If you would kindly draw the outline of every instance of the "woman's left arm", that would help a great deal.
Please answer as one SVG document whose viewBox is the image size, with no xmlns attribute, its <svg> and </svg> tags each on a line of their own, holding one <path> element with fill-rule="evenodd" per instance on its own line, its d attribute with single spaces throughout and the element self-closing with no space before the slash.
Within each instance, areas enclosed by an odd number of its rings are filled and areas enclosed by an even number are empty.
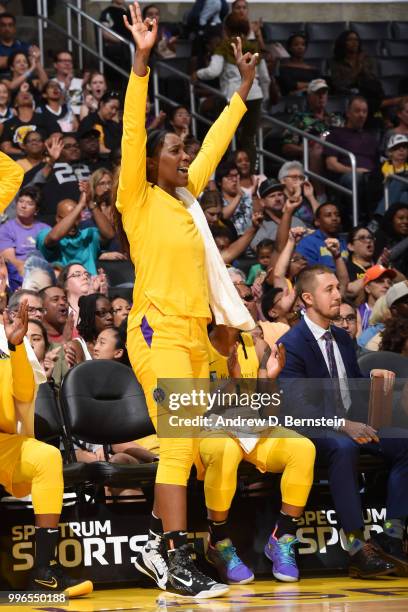
<svg viewBox="0 0 408 612">
<path fill-rule="evenodd" d="M 223 156 L 231 141 L 246 110 L 245 102 L 252 85 L 255 75 L 255 71 L 258 54 L 253 55 L 248 52 L 242 55 L 242 47 L 239 37 L 234 49 L 237 65 L 241 75 L 241 84 L 237 91 L 232 97 L 230 103 L 224 110 L 210 129 L 195 160 L 191 165 L 189 171 L 189 182 L 188 189 L 196 197 L 202 192 Z"/>
<path fill-rule="evenodd" d="M 0 215 L 7 206 L 11 203 L 22 183 L 24 175 L 22 167 L 5 154 L 0 151 Z"/>
</svg>

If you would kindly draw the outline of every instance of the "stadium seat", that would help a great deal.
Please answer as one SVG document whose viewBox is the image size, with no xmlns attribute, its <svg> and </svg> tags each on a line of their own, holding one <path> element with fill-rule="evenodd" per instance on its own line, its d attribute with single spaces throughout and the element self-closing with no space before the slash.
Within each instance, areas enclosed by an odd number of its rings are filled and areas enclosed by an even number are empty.
<svg viewBox="0 0 408 612">
<path fill-rule="evenodd" d="M 143 390 L 129 367 L 111 360 L 85 361 L 69 371 L 65 377 L 61 388 L 60 399 L 69 441 L 73 446 L 73 437 L 88 443 L 105 445 L 133 441 L 155 432 L 148 414 Z M 154 481 L 157 464 L 151 463 L 128 465 L 113 464 L 106 462 L 95 462 L 96 482 L 107 486 L 124 487 Z"/>
<path fill-rule="evenodd" d="M 367 353 L 361 356 L 358 361 L 360 369 L 365 376 L 369 375 L 370 371 L 377 368 L 390 370 L 394 372 L 398 378 L 408 379 L 408 358 L 396 353 L 385 351 L 376 351 Z"/>
<path fill-rule="evenodd" d="M 350 22 L 350 29 L 356 32 L 360 37 L 362 41 L 371 40 L 377 40 L 387 39 L 391 38 L 391 22 L 386 22 L 381 21 L 377 22 Z"/>
<path fill-rule="evenodd" d="M 407 41 L 384 41 L 384 45 L 385 51 L 387 56 L 391 57 L 406 58 L 408 55 L 408 38 Z"/>
<path fill-rule="evenodd" d="M 67 452 L 65 458 L 68 459 L 68 446 L 60 409 L 56 399 L 54 391 L 48 383 L 44 383 L 39 386 L 35 406 L 34 424 L 35 436 L 38 440 L 59 446 L 60 439 Z M 79 487 L 86 484 L 94 484 L 96 475 L 94 464 L 67 463 L 63 466 L 64 488 L 74 488 L 78 496 L 82 495 Z"/>
<path fill-rule="evenodd" d="M 341 32 L 347 29 L 347 22 L 314 22 L 306 24 L 306 32 L 310 43 L 321 41 L 329 41 L 333 44 L 334 41 Z"/>
<path fill-rule="evenodd" d="M 408 74 L 408 59 L 390 58 L 379 58 L 377 61 L 378 65 L 379 73 L 381 77 L 406 77 Z"/>
<path fill-rule="evenodd" d="M 312 59 L 326 59 L 332 55 L 333 49 L 333 41 L 315 42 L 313 41 L 308 44 L 305 55 L 305 60 Z"/>
<path fill-rule="evenodd" d="M 133 287 L 135 278 L 134 268 L 131 261 L 121 261 L 99 260 L 97 266 L 103 268 L 108 278 L 109 286 L 113 288 L 116 287 Z"/>
<path fill-rule="evenodd" d="M 408 39 L 408 21 L 403 21 L 405 22 L 393 22 L 392 25 L 392 30 L 393 38 L 396 40 L 407 41 Z"/>
<path fill-rule="evenodd" d="M 380 80 L 385 96 L 389 97 L 393 97 L 399 95 L 400 89 L 399 80 L 394 77 L 381 77 Z"/>
<path fill-rule="evenodd" d="M 265 22 L 263 25 L 263 29 L 265 38 L 265 42 L 286 42 L 290 35 L 294 33 L 304 31 L 304 22 L 282 23 Z"/>
</svg>

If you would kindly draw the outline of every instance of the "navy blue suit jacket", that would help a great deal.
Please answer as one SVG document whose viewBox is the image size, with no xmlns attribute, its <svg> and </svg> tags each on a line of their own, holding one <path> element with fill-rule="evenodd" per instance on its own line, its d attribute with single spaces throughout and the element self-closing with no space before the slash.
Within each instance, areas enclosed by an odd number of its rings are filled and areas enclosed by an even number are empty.
<svg viewBox="0 0 408 612">
<path fill-rule="evenodd" d="M 295 414 L 299 416 L 315 418 L 323 416 L 330 418 L 334 416 L 345 416 L 339 411 L 333 398 L 333 388 L 330 374 L 323 355 L 317 342 L 303 318 L 302 321 L 280 338 L 279 342 L 285 346 L 286 352 L 286 363 L 280 375 L 280 380 L 284 390 L 284 397 L 285 413 Z M 349 379 L 359 379 L 364 378 L 358 365 L 354 344 L 347 332 L 332 325 L 331 330 L 338 347 Z M 350 380 L 350 392 L 352 403 L 347 416 L 350 420 L 357 420 L 366 419 L 368 404 L 366 393 L 362 396 L 360 392 L 353 392 L 353 384 Z M 298 379 L 297 383 L 293 381 L 289 384 L 283 379 Z M 309 384 L 305 383 L 304 379 L 313 379 Z"/>
</svg>

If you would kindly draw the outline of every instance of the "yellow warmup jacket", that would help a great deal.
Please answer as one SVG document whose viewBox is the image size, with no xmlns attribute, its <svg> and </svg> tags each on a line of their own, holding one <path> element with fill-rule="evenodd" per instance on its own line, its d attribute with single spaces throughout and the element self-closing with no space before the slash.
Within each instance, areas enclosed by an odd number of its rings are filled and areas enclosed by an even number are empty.
<svg viewBox="0 0 408 612">
<path fill-rule="evenodd" d="M 138 326 L 151 303 L 165 315 L 210 318 L 209 301 L 205 262 L 205 250 L 201 236 L 190 214 L 181 200 L 176 199 L 160 188 L 146 181 L 146 150 L 145 107 L 149 76 L 139 77 L 132 71 L 127 89 L 123 121 L 122 162 L 116 205 L 122 216 L 123 225 L 130 244 L 130 255 L 135 266 L 136 278 L 133 294 L 133 306 L 128 318 L 128 331 Z M 227 148 L 246 110 L 246 105 L 237 93 L 208 132 L 198 155 L 189 168 L 188 190 L 196 198 L 204 189 Z"/>
<path fill-rule="evenodd" d="M 256 379 L 258 376 L 259 362 L 252 336 L 250 333 L 244 332 L 241 335 L 245 347 L 246 357 L 242 345 L 240 342 L 237 350 L 238 360 L 241 370 L 241 378 Z M 208 353 L 209 351 L 209 358 L 210 380 L 217 380 L 226 379 L 230 378 L 228 370 L 228 358 L 221 354 L 214 348 L 209 339 Z"/>
<path fill-rule="evenodd" d="M 19 458 L 21 445 L 24 440 L 24 436 L 16 436 L 16 434 L 22 433 L 33 436 L 34 403 L 36 388 L 33 370 L 27 356 L 24 344 L 16 346 L 16 352 L 10 351 L 10 356 L 0 350 L 0 483 L 10 492 L 18 496 L 27 495 L 32 485 L 27 484 L 27 488 L 21 491 L 13 491 L 12 478 L 16 463 Z"/>
</svg>

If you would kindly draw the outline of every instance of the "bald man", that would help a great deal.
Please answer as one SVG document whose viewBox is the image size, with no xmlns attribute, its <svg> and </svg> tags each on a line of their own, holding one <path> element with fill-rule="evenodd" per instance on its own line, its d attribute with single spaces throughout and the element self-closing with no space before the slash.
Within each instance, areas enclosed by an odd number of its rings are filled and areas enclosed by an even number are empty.
<svg viewBox="0 0 408 612">
<path fill-rule="evenodd" d="M 115 234 L 113 226 L 102 212 L 94 203 L 90 203 L 89 208 L 96 226 L 83 229 L 79 229 L 82 212 L 88 205 L 86 184 L 80 183 L 81 196 L 78 203 L 70 199 L 64 199 L 57 204 L 56 223 L 52 230 L 46 229 L 41 231 L 37 237 L 37 248 L 50 263 L 59 263 L 65 266 L 69 263 L 77 262 L 83 265 L 91 275 L 97 275 L 97 261 L 103 244 L 112 239 Z"/>
</svg>

